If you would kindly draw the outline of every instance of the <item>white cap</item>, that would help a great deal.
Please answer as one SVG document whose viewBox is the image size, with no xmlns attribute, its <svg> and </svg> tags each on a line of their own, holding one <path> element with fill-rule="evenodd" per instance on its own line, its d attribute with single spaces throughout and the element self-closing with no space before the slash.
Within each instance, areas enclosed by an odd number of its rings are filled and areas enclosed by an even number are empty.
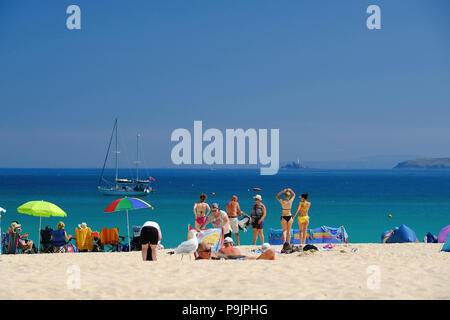
<svg viewBox="0 0 450 320">
<path fill-rule="evenodd" d="M 230 243 L 234 243 L 233 239 L 231 237 L 227 237 L 225 238 L 223 243 L 225 244 Z"/>
<path fill-rule="evenodd" d="M 270 244 L 268 243 L 264 243 L 261 248 L 262 252 L 265 252 L 270 249 Z"/>
<path fill-rule="evenodd" d="M 262 200 L 262 196 L 258 194 L 252 198 L 257 199 L 261 201 Z"/>
</svg>

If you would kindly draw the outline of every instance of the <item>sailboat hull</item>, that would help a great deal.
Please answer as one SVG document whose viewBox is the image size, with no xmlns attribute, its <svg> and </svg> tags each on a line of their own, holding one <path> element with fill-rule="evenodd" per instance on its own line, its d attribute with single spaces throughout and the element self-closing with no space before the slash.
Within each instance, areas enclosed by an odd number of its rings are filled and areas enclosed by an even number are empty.
<svg viewBox="0 0 450 320">
<path fill-rule="evenodd" d="M 98 188 L 98 190 L 102 195 L 107 196 L 146 196 L 152 191 L 136 191 L 132 190 L 128 191 L 126 190 L 122 190 L 106 189 Z"/>
</svg>

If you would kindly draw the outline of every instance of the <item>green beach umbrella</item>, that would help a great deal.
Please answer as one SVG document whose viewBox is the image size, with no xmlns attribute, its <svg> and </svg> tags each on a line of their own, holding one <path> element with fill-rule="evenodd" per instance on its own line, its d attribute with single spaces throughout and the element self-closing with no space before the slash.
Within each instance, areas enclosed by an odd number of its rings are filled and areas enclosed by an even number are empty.
<svg viewBox="0 0 450 320">
<path fill-rule="evenodd" d="M 54 204 L 49 202 L 43 201 L 30 201 L 17 208 L 19 213 L 25 214 L 33 216 L 40 216 L 40 221 L 38 234 L 39 238 L 38 251 L 40 246 L 40 234 L 42 217 L 67 217 L 67 214 L 60 208 Z"/>
</svg>

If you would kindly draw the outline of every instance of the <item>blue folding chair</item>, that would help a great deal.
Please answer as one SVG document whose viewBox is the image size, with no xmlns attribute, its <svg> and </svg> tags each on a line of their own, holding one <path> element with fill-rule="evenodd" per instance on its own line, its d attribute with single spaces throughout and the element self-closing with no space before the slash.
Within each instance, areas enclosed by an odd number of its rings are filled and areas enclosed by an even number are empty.
<svg viewBox="0 0 450 320">
<path fill-rule="evenodd" d="M 53 229 L 52 231 L 51 227 L 47 226 L 44 230 L 40 230 L 40 234 L 41 238 L 39 251 L 42 253 L 49 253 L 53 252 L 52 233 Z"/>
<path fill-rule="evenodd" d="M 66 247 L 68 243 L 65 238 L 65 230 L 63 229 L 55 231 L 56 230 L 52 230 L 52 245 L 54 248 L 54 252 L 66 252 L 67 251 L 67 247 Z M 65 250 L 63 251 L 61 250 L 62 247 Z"/>
</svg>

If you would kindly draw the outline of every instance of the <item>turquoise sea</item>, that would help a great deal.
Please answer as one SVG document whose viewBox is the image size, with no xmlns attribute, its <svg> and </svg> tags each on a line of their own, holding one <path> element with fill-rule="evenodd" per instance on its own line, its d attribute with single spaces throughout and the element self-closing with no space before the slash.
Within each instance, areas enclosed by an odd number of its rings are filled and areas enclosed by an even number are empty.
<svg viewBox="0 0 450 320">
<path fill-rule="evenodd" d="M 267 218 L 265 224 L 265 237 L 269 228 L 280 228 L 281 209 L 275 198 L 277 192 L 287 187 L 291 188 L 298 194 L 309 193 L 311 202 L 310 217 L 310 227 L 314 228 L 323 225 L 334 227 L 345 226 L 351 242 L 379 242 L 381 233 L 387 229 L 404 224 L 415 230 L 420 242 L 428 231 L 437 234 L 441 228 L 450 224 L 450 171 L 432 170 L 282 170 L 276 176 L 260 176 L 258 170 L 149 169 L 150 175 L 157 179 L 153 184 L 154 193 L 142 198 L 154 206 L 155 210 L 145 209 L 130 212 L 130 225 L 141 225 L 148 220 L 155 220 L 161 225 L 163 236 L 162 242 L 166 248 L 173 247 L 186 239 L 188 224 L 194 224 L 193 205 L 203 191 L 208 195 L 207 203 L 218 202 L 222 210 L 233 194 L 238 196 L 242 210 L 249 213 L 253 201 L 251 196 L 260 193 L 267 208 Z M 73 234 L 78 223 L 85 222 L 95 231 L 104 228 L 119 227 L 119 234 L 126 236 L 126 212 L 106 213 L 102 211 L 116 198 L 99 194 L 96 188 L 101 169 L 0 169 L 0 206 L 7 210 L 0 222 L 3 232 L 14 219 L 21 223 L 23 232 L 30 232 L 30 238 L 37 242 L 39 218 L 17 213 L 17 207 L 30 200 L 43 200 L 53 202 L 66 211 L 68 217 L 63 219 L 68 233 Z M 251 244 L 252 232 L 241 232 L 241 244 Z M 60 219 L 55 218 L 43 218 L 43 226 L 49 225 L 55 228 Z M 260 192 L 252 191 L 253 186 L 261 188 Z M 296 209 L 298 199 L 294 205 Z"/>
</svg>

